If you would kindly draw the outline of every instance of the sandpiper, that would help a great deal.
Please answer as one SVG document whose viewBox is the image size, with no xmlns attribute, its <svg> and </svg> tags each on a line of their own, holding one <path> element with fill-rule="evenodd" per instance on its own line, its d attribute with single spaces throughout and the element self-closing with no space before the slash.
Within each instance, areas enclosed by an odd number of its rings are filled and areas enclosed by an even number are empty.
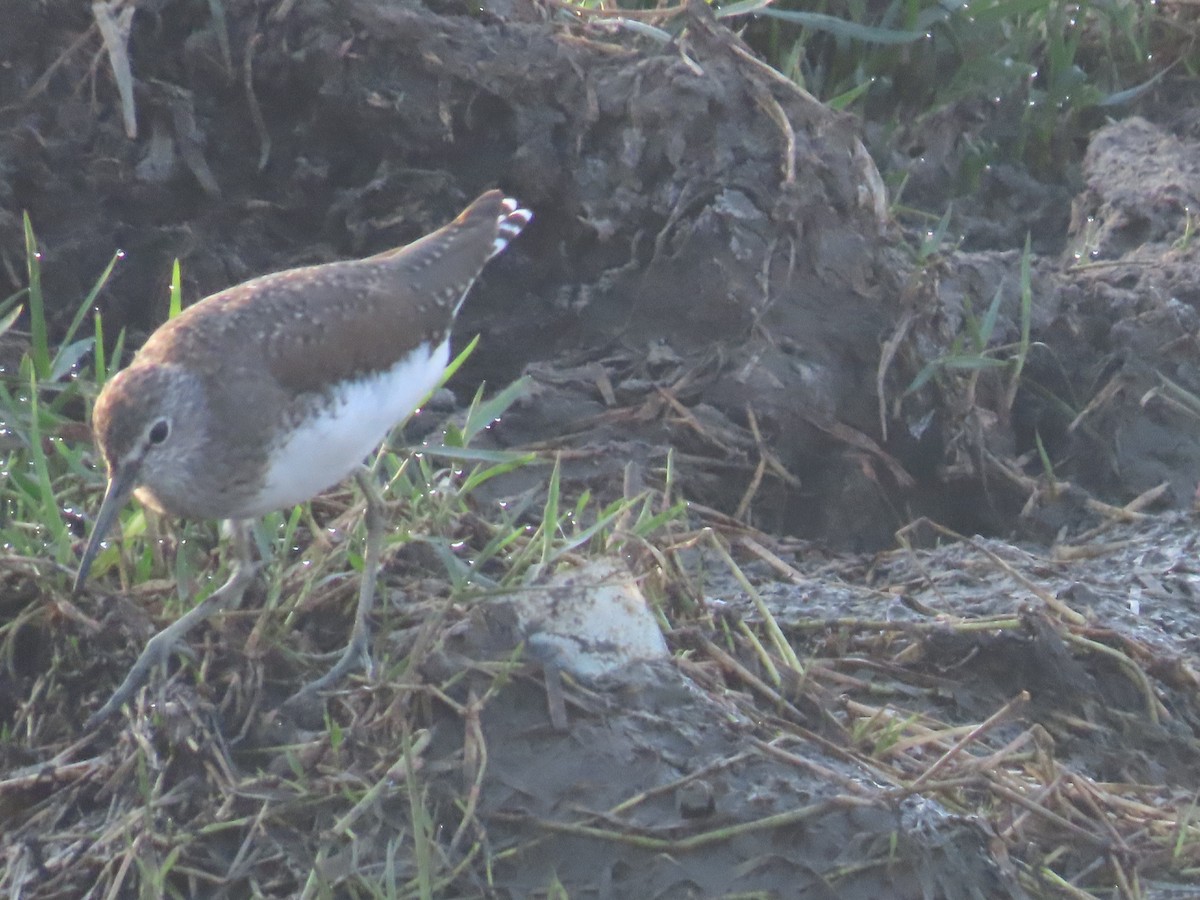
<svg viewBox="0 0 1200 900">
<path fill-rule="evenodd" d="M 131 494 L 155 510 L 187 518 L 229 520 L 236 553 L 229 578 L 218 590 L 150 640 L 117 691 L 84 725 L 89 731 L 127 701 L 190 628 L 226 606 L 239 602 L 254 574 L 248 531 L 249 522 L 268 512 L 304 502 L 356 471 L 366 498 L 366 552 L 355 621 L 349 643 L 337 663 L 325 675 L 301 689 L 288 703 L 324 690 L 360 662 L 369 666 L 368 625 L 382 544 L 381 500 L 360 467 L 363 460 L 436 387 L 449 361 L 449 334 L 463 300 L 487 261 L 504 249 L 533 216 L 495 189 L 481 195 L 450 224 L 408 245 L 363 259 L 292 269 L 256 278 L 203 299 L 155 331 L 127 367 L 106 384 L 95 404 L 92 425 L 109 474 L 107 488 L 73 588 L 80 592 L 99 547 Z"/>
</svg>

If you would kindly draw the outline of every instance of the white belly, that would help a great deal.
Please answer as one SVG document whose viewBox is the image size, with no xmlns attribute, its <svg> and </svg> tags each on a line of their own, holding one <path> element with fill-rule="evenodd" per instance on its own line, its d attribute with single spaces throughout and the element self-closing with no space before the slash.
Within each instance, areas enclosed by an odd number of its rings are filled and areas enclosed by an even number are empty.
<svg viewBox="0 0 1200 900">
<path fill-rule="evenodd" d="M 274 451 L 260 493 L 235 518 L 252 518 L 306 501 L 345 478 L 379 445 L 390 430 L 409 416 L 436 386 L 449 362 L 449 340 L 438 346 L 420 345 L 390 370 L 344 386 L 329 405 L 315 417 L 308 420 Z"/>
</svg>

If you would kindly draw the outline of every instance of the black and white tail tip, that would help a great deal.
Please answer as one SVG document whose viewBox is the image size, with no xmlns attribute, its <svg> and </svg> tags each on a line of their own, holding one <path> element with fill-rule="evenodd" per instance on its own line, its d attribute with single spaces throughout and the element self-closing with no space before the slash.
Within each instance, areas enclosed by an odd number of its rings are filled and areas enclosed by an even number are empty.
<svg viewBox="0 0 1200 900">
<path fill-rule="evenodd" d="M 512 198 L 504 198 L 503 203 L 503 213 L 498 219 L 498 230 L 493 242 L 490 258 L 495 256 L 505 249 L 509 242 L 519 235 L 524 228 L 531 220 L 533 216 L 532 211 L 520 207 L 518 201 Z"/>
</svg>

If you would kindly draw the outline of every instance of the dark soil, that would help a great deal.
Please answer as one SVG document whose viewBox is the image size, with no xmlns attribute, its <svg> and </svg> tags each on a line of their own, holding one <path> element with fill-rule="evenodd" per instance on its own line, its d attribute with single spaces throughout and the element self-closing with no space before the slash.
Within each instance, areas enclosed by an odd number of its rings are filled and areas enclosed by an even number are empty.
<svg viewBox="0 0 1200 900">
<path fill-rule="evenodd" d="M 99 299 L 108 332 L 144 335 L 164 319 L 170 263 L 180 258 L 189 300 L 267 271 L 375 252 L 431 231 L 481 190 L 499 185 L 535 211 L 534 223 L 486 272 L 459 320 L 458 337 L 482 334 L 479 348 L 452 385 L 461 395 L 529 373 L 532 393 L 488 433 L 494 443 L 559 454 L 566 494 L 619 498 L 631 479 L 663 491 L 669 451 L 674 491 L 690 500 L 689 528 L 627 558 L 670 621 L 672 660 L 642 663 L 594 684 L 513 662 L 513 643 L 488 615 L 448 602 L 444 572 L 415 545 L 392 553 L 375 654 L 390 677 L 356 682 L 329 707 L 339 738 L 263 715 L 306 675 L 267 638 L 311 649 L 349 626 L 352 578 L 299 614 L 299 640 L 268 615 L 231 613 L 192 640 L 196 655 L 126 719 L 80 741 L 80 723 L 111 691 L 152 627 L 139 604 L 97 593 L 67 604 L 35 560 L 0 563 L 0 607 L 18 619 L 0 682 L 0 830 L 9 896 L 55 897 L 153 894 L 152 859 L 178 896 L 367 896 L 392 874 L 408 892 L 421 880 L 413 846 L 431 847 L 432 896 L 711 897 L 900 897 L 1144 896 L 1198 879 L 1200 841 L 1180 819 L 1199 787 L 1195 541 L 1188 515 L 1200 469 L 1200 288 L 1192 219 L 1200 204 L 1200 146 L 1189 129 L 1133 117 L 1097 129 L 1080 164 L 1082 187 L 1040 185 L 1018 170 L 996 170 L 958 207 L 964 248 L 919 258 L 896 221 L 858 125 L 775 75 L 700 3 L 668 21 L 672 43 L 523 0 L 400 6 L 373 0 L 140 4 L 129 36 L 137 135 L 132 135 L 88 5 L 0 0 L 0 280 L 23 286 L 21 211 L 30 212 L 61 329 L 117 247 L 126 255 Z M 926 152 L 872 146 L 876 159 L 913 168 L 913 196 L 936 200 L 936 174 L 971 119 L 924 121 Z M 546 469 L 529 467 L 487 484 L 477 502 L 542 490 Z M 996 299 L 988 356 L 1008 365 L 982 368 L 970 335 Z M 754 588 L 736 578 L 699 525 L 719 529 Z M 802 665 L 789 665 L 752 593 L 760 592 Z M 164 616 L 161 584 L 134 597 Z M 1027 285 L 1020 275 L 1025 232 L 1035 233 Z"/>
</svg>

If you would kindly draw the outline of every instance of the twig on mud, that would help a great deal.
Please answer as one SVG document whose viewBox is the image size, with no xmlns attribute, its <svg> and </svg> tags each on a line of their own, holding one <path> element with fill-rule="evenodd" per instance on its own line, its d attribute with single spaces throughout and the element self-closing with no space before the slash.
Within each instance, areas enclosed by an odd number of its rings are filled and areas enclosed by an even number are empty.
<svg viewBox="0 0 1200 900">
<path fill-rule="evenodd" d="M 1136 685 L 1142 695 L 1146 705 L 1146 713 L 1151 722 L 1157 726 L 1161 718 L 1171 719 L 1170 713 L 1158 699 L 1146 674 L 1138 664 L 1120 650 L 1078 634 L 1068 632 L 1064 638 L 1071 643 L 1114 660 Z"/>
<path fill-rule="evenodd" d="M 760 487 L 766 467 L 766 460 L 760 456 L 748 485 L 734 512 L 734 517 L 740 520 L 745 520 L 752 502 Z"/>
<path fill-rule="evenodd" d="M 1018 752 L 1027 744 L 1035 740 L 1034 729 L 1041 729 L 1041 725 L 1035 725 L 1023 731 L 1018 736 L 998 750 L 986 756 L 978 757 L 973 757 L 962 765 L 959 769 L 971 772 L 986 772 L 996 769 L 1003 762 L 1013 763 L 1019 760 Z"/>
<path fill-rule="evenodd" d="M 842 422 L 830 422 L 809 418 L 810 423 L 835 439 L 849 446 L 860 450 L 883 463 L 899 487 L 908 488 L 915 486 L 915 481 L 900 462 L 866 434 Z"/>
<path fill-rule="evenodd" d="M 225 882 L 229 883 L 242 876 L 242 872 L 253 858 L 255 849 L 260 842 L 263 826 L 269 812 L 272 808 L 271 800 L 264 798 L 256 815 L 252 817 L 246 817 L 244 821 L 245 827 L 243 840 L 225 872 Z M 212 831 L 212 826 L 200 829 L 199 834 L 204 834 Z M 229 827 L 231 823 L 223 820 L 221 827 Z"/>
<path fill-rule="evenodd" d="M 916 318 L 915 312 L 908 310 L 896 325 L 891 335 L 882 343 L 880 357 L 876 370 L 876 391 L 878 399 L 878 408 L 881 440 L 885 445 L 889 442 L 886 379 L 899 350 L 903 345 L 908 332 Z M 894 414 L 899 417 L 900 413 L 899 400 Z"/>
<path fill-rule="evenodd" d="M 1082 841 L 1105 850 L 1110 849 L 1111 845 L 1108 839 L 1085 829 L 1027 796 L 1021 791 L 1013 788 L 997 780 L 979 776 L 980 788 L 995 793 L 1064 830 Z"/>
<path fill-rule="evenodd" d="M 950 726 L 938 723 L 941 727 L 934 728 L 923 723 L 927 718 L 916 713 L 900 720 L 904 711 L 890 706 L 871 707 L 855 701 L 846 701 L 845 706 L 846 711 L 869 719 L 886 716 L 892 721 L 903 725 L 905 729 L 913 733 L 906 737 L 898 737 L 886 747 L 875 751 L 874 758 L 886 758 L 893 759 L 923 748 L 942 754 L 948 751 L 950 742 L 977 729 L 977 724 Z"/>
<path fill-rule="evenodd" d="M 773 742 L 767 742 L 757 738 L 751 738 L 752 744 L 768 755 L 801 769 L 811 772 L 822 780 L 838 784 L 844 789 L 861 795 L 871 793 L 875 790 L 809 758 L 788 751 L 778 746 Z"/>
<path fill-rule="evenodd" d="M 772 687 L 778 690 L 782 685 L 783 681 L 769 653 L 753 631 L 743 619 L 739 618 L 737 622 L 737 630 L 752 648 L 771 683 Z"/>
<path fill-rule="evenodd" d="M 798 84 L 755 56 L 738 42 L 734 41 L 729 44 L 730 49 L 742 59 L 748 63 L 761 74 L 766 76 L 770 80 L 779 84 L 800 99 L 815 106 L 823 106 L 818 99 Z"/>
<path fill-rule="evenodd" d="M 108 765 L 99 757 L 73 763 L 57 762 L 37 764 L 13 773 L 0 781 L 0 796 L 16 792 L 37 789 L 43 790 L 52 785 L 55 790 L 61 790 L 63 786 L 98 773 Z M 77 749 L 89 741 L 81 741 L 72 746 Z"/>
<path fill-rule="evenodd" d="M 782 134 L 784 142 L 783 169 L 783 186 L 786 188 L 794 185 L 796 178 L 796 149 L 797 143 L 795 133 L 782 106 L 766 87 L 751 81 L 758 89 L 754 91 L 756 101 L 762 110 L 770 117 Z"/>
<path fill-rule="evenodd" d="M 1053 558 L 1058 562 L 1071 562 L 1083 560 L 1102 559 L 1111 559 L 1115 553 L 1133 545 L 1131 541 L 1124 540 L 1104 543 L 1089 543 L 1085 545 L 1080 543 L 1064 544 L 1056 544 L 1053 548 Z M 1093 530 L 1093 532 L 1100 532 L 1109 528 L 1111 523 L 1107 523 Z"/>
<path fill-rule="evenodd" d="M 269 161 L 272 147 L 271 137 L 266 125 L 253 85 L 253 61 L 255 49 L 261 41 L 262 35 L 256 31 L 247 39 L 243 68 L 243 81 L 249 114 L 259 140 L 260 150 L 257 167 L 259 172 L 264 171 Z"/>
<path fill-rule="evenodd" d="M 463 713 L 464 725 L 463 773 L 467 791 L 460 823 L 450 841 L 449 852 L 455 855 L 468 826 L 474 826 L 481 834 L 484 830 L 476 814 L 488 763 L 488 750 L 481 723 L 481 712 L 486 700 L 478 697 L 474 688 L 470 688 Z"/>
<path fill-rule="evenodd" d="M 1020 879 L 1023 886 L 1035 895 L 1045 895 L 1046 886 L 1052 887 L 1060 891 L 1073 900 L 1095 900 L 1096 895 L 1077 887 L 1063 878 L 1047 866 L 1042 866 L 1037 869 L 1036 876 L 1030 874 L 1022 873 Z"/>
<path fill-rule="evenodd" d="M 1084 420 L 1119 396 L 1128 386 L 1127 380 L 1118 373 L 1112 376 L 1090 399 L 1084 407 L 1067 426 L 1067 431 L 1072 434 L 1077 430 Z"/>
<path fill-rule="evenodd" d="M 124 0 L 112 0 L 108 2 L 98 0 L 92 4 L 92 13 L 106 49 L 116 83 L 121 106 L 126 136 L 131 140 L 136 139 L 138 134 L 133 78 L 128 52 L 128 44 L 135 5 Z"/>
<path fill-rule="evenodd" d="M 566 709 L 566 702 L 561 670 L 555 662 L 551 660 L 543 663 L 543 673 L 548 715 L 553 729 L 562 732 L 569 731 L 569 721 Z"/>
<path fill-rule="evenodd" d="M 606 818 L 612 820 L 655 797 L 672 793 L 693 782 L 728 768 L 746 760 L 754 756 L 748 751 L 742 751 L 732 756 L 717 759 L 676 780 L 652 787 L 628 798 L 607 811 Z"/>
<path fill-rule="evenodd" d="M 678 415 L 680 419 L 698 435 L 715 446 L 725 454 L 731 456 L 737 455 L 739 451 L 722 440 L 712 429 L 705 426 L 694 414 L 691 410 L 678 400 L 672 388 L 657 387 L 657 396 Z"/>
<path fill-rule="evenodd" d="M 710 542 L 735 579 L 751 599 L 762 620 L 776 652 L 792 670 L 802 678 L 805 670 L 761 595 L 732 558 L 715 531 L 708 529 Z"/>
<path fill-rule="evenodd" d="M 616 19 L 625 18 L 649 21 L 665 22 L 682 14 L 686 9 L 686 4 L 646 9 L 620 8 L 610 9 L 584 6 L 567 0 L 545 0 L 548 4 L 575 15 L 585 20 L 594 19 Z"/>
<path fill-rule="evenodd" d="M 25 104 L 34 99 L 46 90 L 54 75 L 63 64 L 91 39 L 98 29 L 98 25 L 94 22 L 81 33 L 65 50 L 56 57 L 25 93 L 22 99 Z"/>
<path fill-rule="evenodd" d="M 700 634 L 699 639 L 700 647 L 728 672 L 732 674 L 778 708 L 787 711 L 798 723 L 808 718 L 796 707 L 784 698 L 780 693 L 749 670 L 742 663 Z"/>
<path fill-rule="evenodd" d="M 768 467 L 786 483 L 794 487 L 800 487 L 799 479 L 786 470 L 764 440 L 752 405 L 746 404 L 746 410 L 748 421 L 758 452 L 759 459 L 752 477 L 734 513 L 734 517 L 740 520 L 745 519 L 751 505 L 761 486 L 763 477 Z"/>
<path fill-rule="evenodd" d="M 404 747 L 398 758 L 386 770 L 380 778 L 363 793 L 362 797 L 331 826 L 330 833 L 335 836 L 346 835 L 355 823 L 364 813 L 378 805 L 390 791 L 394 790 L 397 783 L 408 779 L 413 771 L 420 766 L 422 761 L 419 757 L 432 741 L 432 735 L 427 729 L 423 729 L 414 736 L 409 745 Z"/>
<path fill-rule="evenodd" d="M 993 551 L 974 538 L 968 538 L 930 519 L 923 517 L 905 526 L 901 531 L 906 531 L 922 523 L 944 535 L 973 548 L 986 556 L 1007 575 L 1039 599 L 1062 619 L 1074 625 L 1084 625 L 1087 621 L 1086 617 L 1074 610 L 1051 593 L 1035 583 Z"/>
<path fill-rule="evenodd" d="M 753 406 L 748 403 L 745 408 L 751 433 L 761 458 L 772 472 L 785 483 L 794 488 L 802 487 L 800 479 L 785 467 L 763 436 Z"/>
<path fill-rule="evenodd" d="M 1115 507 L 1087 497 L 1087 505 L 1092 509 L 1108 516 L 1108 520 L 1073 539 L 1073 545 L 1086 545 L 1117 523 L 1144 521 L 1148 517 L 1141 510 L 1157 502 L 1170 490 L 1170 482 L 1165 481 L 1143 492 L 1122 507 Z M 1086 552 L 1087 548 L 1078 549 L 1064 545 L 1056 545 L 1054 549 L 1056 558 L 1065 559 L 1074 559 L 1073 552 Z"/>
<path fill-rule="evenodd" d="M 749 535 L 740 535 L 737 540 L 740 545 L 765 562 L 780 574 L 787 578 L 793 583 L 799 585 L 807 583 L 807 579 L 793 566 L 788 563 L 771 550 Z"/>
<path fill-rule="evenodd" d="M 1070 771 L 1063 771 L 1062 780 L 1065 786 L 1073 789 L 1073 796 L 1079 797 L 1089 810 L 1091 819 L 1107 831 L 1113 846 L 1126 855 L 1130 849 L 1123 836 L 1119 833 L 1098 801 L 1095 788 L 1088 782 Z"/>
<path fill-rule="evenodd" d="M 598 828 L 574 823 L 556 821 L 514 814 L 496 813 L 495 818 L 508 821 L 530 823 L 545 830 L 626 844 L 654 852 L 680 853 L 693 851 L 740 836 L 802 823 L 828 812 L 850 808 L 878 808 L 881 802 L 854 796 L 840 795 L 816 803 L 761 818 L 678 838 L 665 838 L 639 833 Z"/>
<path fill-rule="evenodd" d="M 831 629 L 871 632 L 910 634 L 917 637 L 949 631 L 957 633 L 986 632 L 1018 628 L 1021 620 L 1011 615 L 998 615 L 968 620 L 943 618 L 933 622 L 914 622 L 895 620 L 846 617 L 796 620 L 788 623 L 789 631 L 811 631 Z"/>
<path fill-rule="evenodd" d="M 952 746 L 937 760 L 908 786 L 908 791 L 914 793 L 944 769 L 970 744 L 976 741 L 1000 724 L 1019 712 L 1031 700 L 1028 691 L 1021 691 L 1018 695 L 965 735 Z"/>
</svg>

